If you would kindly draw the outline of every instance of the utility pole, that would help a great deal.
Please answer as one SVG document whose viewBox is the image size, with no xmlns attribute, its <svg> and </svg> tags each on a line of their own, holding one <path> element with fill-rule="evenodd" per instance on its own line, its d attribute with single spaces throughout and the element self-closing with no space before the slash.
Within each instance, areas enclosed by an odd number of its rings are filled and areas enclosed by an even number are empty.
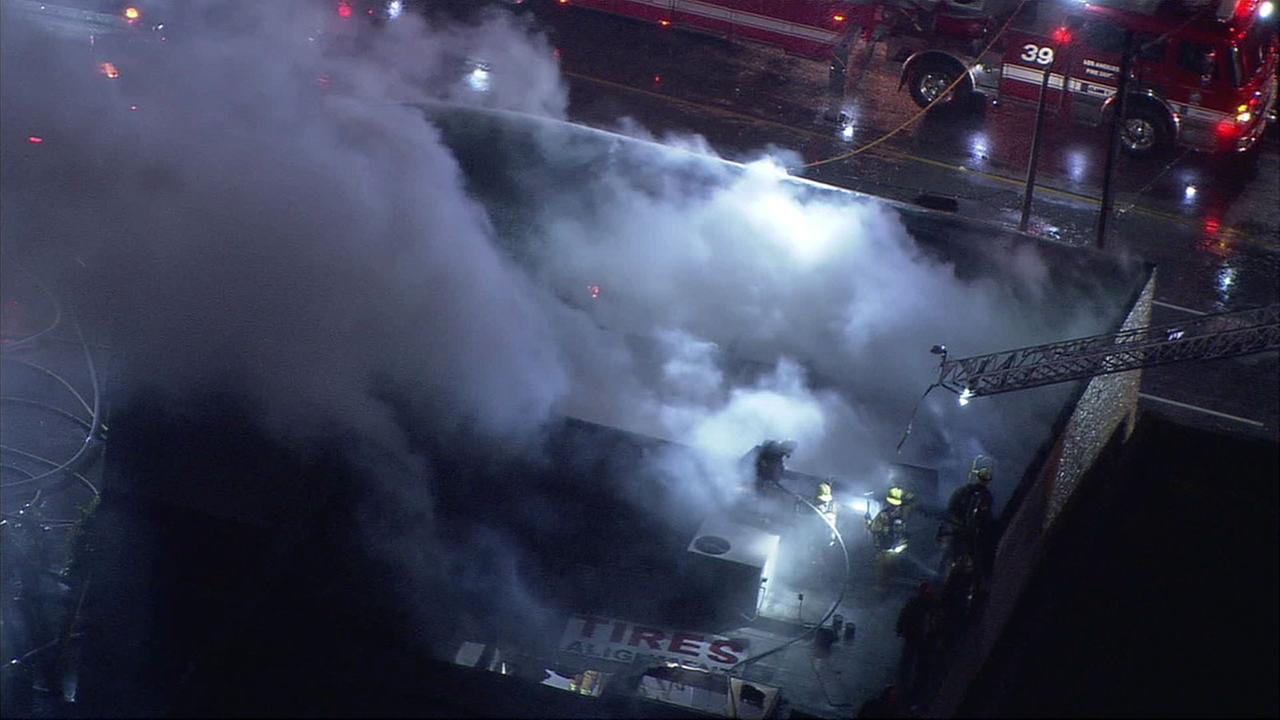
<svg viewBox="0 0 1280 720">
<path fill-rule="evenodd" d="M 832 122 L 838 122 L 846 95 L 847 73 L 853 44 L 857 37 L 854 33 L 850 32 L 844 35 L 833 50 L 829 67 L 828 88 L 828 106 L 823 115 L 823 119 Z"/>
<path fill-rule="evenodd" d="M 1118 83 L 1108 136 L 1108 143 L 1105 162 L 1100 215 L 1097 227 L 1096 245 L 1099 250 L 1104 247 L 1107 223 L 1112 209 L 1112 179 L 1115 161 L 1121 139 L 1121 129 L 1123 125 L 1126 101 L 1125 97 L 1127 88 L 1132 53 L 1133 31 L 1128 29 L 1125 34 L 1119 69 Z"/>
<path fill-rule="evenodd" d="M 1046 104 L 1049 83 L 1053 68 L 1061 48 L 1055 46 L 1049 62 L 1043 73 L 1040 88 L 1032 141 L 1026 176 L 1025 188 L 1022 204 L 1019 231 L 1026 231 L 1029 221 L 1041 141 L 1041 136 Z M 1064 74 L 1064 87 L 1060 88 L 1060 93 L 1066 91 Z"/>
</svg>

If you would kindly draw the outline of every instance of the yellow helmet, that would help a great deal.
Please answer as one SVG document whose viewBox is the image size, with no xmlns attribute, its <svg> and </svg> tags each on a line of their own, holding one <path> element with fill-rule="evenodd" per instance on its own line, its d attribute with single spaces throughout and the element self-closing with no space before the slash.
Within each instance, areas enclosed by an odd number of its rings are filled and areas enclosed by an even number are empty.
<svg viewBox="0 0 1280 720">
<path fill-rule="evenodd" d="M 817 494 L 817 498 L 819 501 L 824 503 L 831 502 L 833 498 L 832 488 L 829 483 L 823 482 L 818 485 Z"/>
<path fill-rule="evenodd" d="M 890 488 L 886 495 L 886 502 L 895 506 L 899 506 L 909 499 L 908 493 L 901 488 L 895 486 Z"/>
</svg>

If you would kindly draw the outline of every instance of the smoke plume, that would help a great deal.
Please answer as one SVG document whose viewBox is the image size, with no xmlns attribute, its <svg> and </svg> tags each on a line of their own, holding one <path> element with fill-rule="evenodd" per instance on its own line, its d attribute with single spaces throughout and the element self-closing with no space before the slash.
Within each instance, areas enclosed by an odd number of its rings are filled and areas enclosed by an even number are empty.
<svg viewBox="0 0 1280 720">
<path fill-rule="evenodd" d="M 451 543 L 436 526 L 436 500 L 483 476 L 493 494 L 521 497 L 518 526 L 535 533 L 556 523 L 551 502 L 510 472 L 483 473 L 506 462 L 546 463 L 536 450 L 547 422 L 565 413 L 690 445 L 696 457 L 659 455 L 666 502 L 706 509 L 736 486 L 736 459 L 766 436 L 799 440 L 795 466 L 863 488 L 876 487 L 886 463 L 904 459 L 941 468 L 954 485 L 978 451 L 998 457 L 1005 497 L 1057 411 L 1054 391 L 956 409 L 952 398 L 935 395 L 922 408 L 908 457 L 892 452 L 912 406 L 937 369 L 929 345 L 946 341 L 956 353 L 974 353 L 1102 329 L 1088 291 L 1054 287 L 1046 262 L 1025 245 L 974 252 L 962 263 L 912 238 L 895 211 L 864 198 L 788 178 L 774 159 L 736 165 L 705 157 L 707 145 L 690 141 L 678 150 L 561 124 L 568 98 L 547 42 L 525 23 L 496 13 L 474 23 L 434 25 L 406 16 L 370 38 L 335 44 L 325 11 L 281 2 L 243 4 L 233 21 L 210 2 L 194 4 L 185 27 L 163 43 L 89 44 L 55 36 L 6 3 L 3 27 L 3 242 L 24 255 L 76 259 L 87 268 L 81 300 L 111 315 L 111 342 L 132 364 L 119 396 L 147 393 L 180 399 L 216 388 L 234 389 L 253 408 L 263 430 L 302 446 L 342 441 L 375 490 L 352 513 L 370 522 L 370 547 L 409 578 L 411 604 L 433 624 L 438 610 L 541 615 L 539 601 L 519 582 L 525 539 L 488 516 Z M 470 106 L 462 116 L 431 104 L 431 122 L 409 101 Z M 419 598 L 447 587 L 456 595 L 426 608 Z M 402 512 L 391 533 L 375 521 L 390 507 Z M 448 568 L 466 572 L 455 583 L 441 581 Z M 121 76 L 101 74 L 109 60 Z"/>
<path fill-rule="evenodd" d="M 230 14 L 220 2 L 193 3 L 181 21 L 139 40 L 57 31 L 34 9 L 6 2 L 3 26 L 3 242 L 7 248 L 44 266 L 75 267 L 84 313 L 110 319 L 110 342 L 126 368 L 111 394 L 119 408 L 141 395 L 169 397 L 179 404 L 217 392 L 231 392 L 249 407 L 261 430 L 296 447 L 343 448 L 352 467 L 369 478 L 376 495 L 353 506 L 353 516 L 395 510 L 399 537 L 371 528 L 368 541 L 416 586 L 414 603 L 435 583 L 444 588 L 443 546 L 433 521 L 434 485 L 442 483 L 434 454 L 447 438 L 468 437 L 471 444 L 527 446 L 551 414 L 568 381 L 541 291 L 496 248 L 486 211 L 468 196 L 456 162 L 418 110 L 400 103 L 434 98 L 550 114 L 563 113 L 565 96 L 549 47 L 527 25 L 496 14 L 478 23 L 432 27 L 409 15 L 386 27 L 376 43 L 344 43 L 327 4 L 243 3 Z M 483 92 L 468 87 L 469 59 L 480 53 L 505 68 Z M 459 583 L 459 593 L 474 594 L 474 584 Z M 494 586 L 510 584 L 498 568 Z"/>
</svg>

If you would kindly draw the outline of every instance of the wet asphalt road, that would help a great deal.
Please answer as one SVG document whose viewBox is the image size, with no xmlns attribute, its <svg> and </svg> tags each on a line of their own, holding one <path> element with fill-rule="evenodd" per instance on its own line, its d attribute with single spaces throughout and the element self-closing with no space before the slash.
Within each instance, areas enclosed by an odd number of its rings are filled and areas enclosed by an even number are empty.
<svg viewBox="0 0 1280 720">
<path fill-rule="evenodd" d="M 918 111 L 907 94 L 898 90 L 898 66 L 886 60 L 883 47 L 854 46 L 844 107 L 848 129 L 821 119 L 826 103 L 826 64 L 787 55 L 774 48 L 745 45 L 551 3 L 533 5 L 532 16 L 553 42 L 570 89 L 570 117 L 578 122 L 631 132 L 627 117 L 658 137 L 700 135 L 721 155 L 736 159 L 758 158 L 767 147 L 795 152 L 797 166 L 841 155 L 884 136 Z M 1158 288 L 1154 322 L 1280 302 L 1280 133 L 1273 125 L 1256 153 L 1215 157 L 1180 150 L 1147 159 L 1122 158 L 1115 176 L 1115 213 L 1105 240 L 1106 251 L 1135 255 L 1157 266 Z M 1007 102 L 995 108 L 976 98 L 965 105 L 930 114 L 867 151 L 817 167 L 792 170 L 817 180 L 910 203 L 924 193 L 953 197 L 961 214 L 1010 226 L 1018 225 L 1034 110 Z M 1280 355 L 1269 353 L 1250 357 L 1152 368 L 1143 373 L 1143 408 L 1218 430 L 1280 440 Z M 1047 122 L 1029 231 L 1057 241 L 1086 247 L 1095 245 L 1106 137 L 1100 129 Z"/>
</svg>

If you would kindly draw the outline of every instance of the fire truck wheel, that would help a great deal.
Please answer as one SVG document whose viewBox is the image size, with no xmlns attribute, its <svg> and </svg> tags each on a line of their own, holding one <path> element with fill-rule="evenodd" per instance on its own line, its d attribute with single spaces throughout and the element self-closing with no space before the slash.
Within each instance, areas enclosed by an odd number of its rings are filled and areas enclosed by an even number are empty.
<svg viewBox="0 0 1280 720">
<path fill-rule="evenodd" d="M 911 68 L 908 79 L 911 96 L 916 104 L 923 109 L 938 99 L 963 71 L 960 67 L 938 60 L 924 60 Z M 950 93 L 937 103 L 943 105 L 951 103 L 967 94 L 970 88 L 968 82 L 962 82 Z"/>
<path fill-rule="evenodd" d="M 1155 111 L 1147 107 L 1140 105 L 1127 113 L 1121 129 L 1121 139 L 1124 150 L 1131 155 L 1140 156 L 1149 155 L 1165 147 L 1169 140 L 1170 135 L 1167 120 Z"/>
</svg>

